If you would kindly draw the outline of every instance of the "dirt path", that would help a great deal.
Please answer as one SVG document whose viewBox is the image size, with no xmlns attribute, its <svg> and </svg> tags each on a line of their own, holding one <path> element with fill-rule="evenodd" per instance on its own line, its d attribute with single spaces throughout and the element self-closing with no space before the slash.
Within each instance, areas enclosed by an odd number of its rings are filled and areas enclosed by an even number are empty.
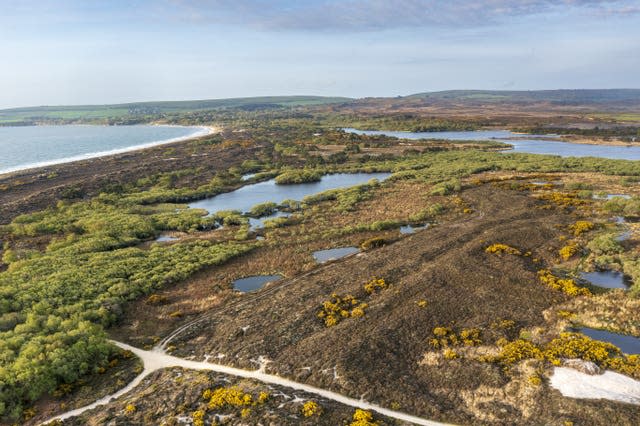
<svg viewBox="0 0 640 426">
<path fill-rule="evenodd" d="M 392 410 L 361 400 L 350 398 L 334 392 L 300 383 L 277 376 L 265 373 L 264 369 L 266 362 L 257 370 L 251 371 L 213 363 L 188 360 L 168 355 L 157 349 L 150 351 L 142 350 L 120 342 L 112 341 L 112 343 L 121 348 L 132 352 L 144 362 L 144 371 L 127 386 L 114 394 L 105 397 L 89 405 L 62 414 L 50 419 L 46 423 L 56 420 L 62 420 L 79 415 L 100 405 L 104 405 L 128 392 L 137 386 L 146 377 L 153 372 L 163 368 L 180 367 L 196 370 L 206 370 L 259 381 L 265 383 L 282 386 L 316 395 L 351 407 L 374 411 L 382 415 L 399 420 L 419 425 L 434 426 L 446 425 L 443 423 L 432 421 L 397 411 Z"/>
</svg>

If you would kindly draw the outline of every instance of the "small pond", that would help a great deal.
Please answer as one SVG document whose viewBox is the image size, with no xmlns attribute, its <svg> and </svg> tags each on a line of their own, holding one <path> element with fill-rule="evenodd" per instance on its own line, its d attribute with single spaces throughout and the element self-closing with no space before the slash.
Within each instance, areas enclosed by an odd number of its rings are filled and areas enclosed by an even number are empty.
<svg viewBox="0 0 640 426">
<path fill-rule="evenodd" d="M 618 242 L 623 242 L 628 240 L 632 237 L 633 233 L 632 231 L 628 230 L 615 237 L 615 240 Z"/>
<path fill-rule="evenodd" d="M 279 203 L 287 199 L 300 200 L 309 195 L 315 194 L 332 189 L 345 188 L 365 183 L 374 178 L 381 181 L 387 178 L 391 173 L 337 173 L 323 176 L 319 182 L 285 185 L 277 185 L 274 178 L 268 181 L 247 185 L 229 193 L 225 193 L 209 198 L 190 203 L 188 207 L 205 209 L 211 213 L 223 210 L 236 210 L 245 213 L 258 203 L 273 202 Z"/>
<path fill-rule="evenodd" d="M 597 340 L 611 343 L 620 348 L 625 354 L 640 354 L 640 338 L 592 328 L 584 327 L 572 328 L 570 331 L 581 333 L 595 340 Z"/>
<path fill-rule="evenodd" d="M 631 199 L 631 196 L 627 194 L 610 194 L 602 195 L 596 194 L 592 197 L 595 199 L 602 200 L 610 200 L 616 198 L 621 198 L 626 200 Z"/>
<path fill-rule="evenodd" d="M 625 224 L 626 222 L 625 217 L 623 216 L 615 216 L 613 219 L 613 221 L 617 224 Z"/>
<path fill-rule="evenodd" d="M 595 286 L 611 289 L 628 289 L 629 283 L 622 273 L 615 271 L 596 271 L 594 272 L 584 272 L 580 274 L 581 278 L 588 281 Z"/>
<path fill-rule="evenodd" d="M 429 223 L 424 225 L 415 225 L 417 226 L 407 225 L 401 226 L 399 230 L 401 234 L 412 234 L 418 231 L 423 230 L 429 227 Z"/>
<path fill-rule="evenodd" d="M 257 275 L 238 279 L 233 282 L 234 289 L 241 292 L 249 292 L 257 290 L 263 287 L 266 283 L 277 281 L 283 277 L 280 275 Z"/>
<path fill-rule="evenodd" d="M 170 242 L 179 240 L 179 238 L 170 236 L 168 235 L 161 235 L 154 241 L 159 242 Z"/>
<path fill-rule="evenodd" d="M 324 263 L 329 261 L 334 260 L 353 254 L 357 253 L 361 250 L 355 247 L 341 247 L 343 248 L 338 248 L 323 250 L 316 251 L 312 254 L 317 263 Z"/>
</svg>

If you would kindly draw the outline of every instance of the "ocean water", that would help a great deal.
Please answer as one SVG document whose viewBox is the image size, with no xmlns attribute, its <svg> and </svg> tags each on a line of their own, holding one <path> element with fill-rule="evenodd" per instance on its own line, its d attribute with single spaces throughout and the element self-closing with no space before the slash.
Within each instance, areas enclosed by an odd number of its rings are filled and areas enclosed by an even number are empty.
<svg viewBox="0 0 640 426">
<path fill-rule="evenodd" d="M 145 125 L 118 126 L 71 125 L 56 126 L 0 127 L 0 174 L 18 170 L 108 155 L 175 141 L 209 133 L 209 129 L 202 127 L 167 126 Z"/>
</svg>

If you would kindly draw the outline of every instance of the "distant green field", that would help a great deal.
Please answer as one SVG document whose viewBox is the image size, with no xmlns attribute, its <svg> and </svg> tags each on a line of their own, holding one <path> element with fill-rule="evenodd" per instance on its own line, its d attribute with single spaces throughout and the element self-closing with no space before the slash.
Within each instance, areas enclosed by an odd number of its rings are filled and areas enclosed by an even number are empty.
<svg viewBox="0 0 640 426">
<path fill-rule="evenodd" d="M 33 121 L 78 120 L 103 120 L 156 115 L 171 113 L 181 113 L 228 108 L 243 108 L 256 109 L 272 107 L 287 107 L 319 105 L 348 102 L 353 99 L 340 97 L 300 96 L 276 96 L 272 97 L 261 97 L 239 98 L 208 100 L 156 102 L 146 102 L 110 105 L 53 106 L 47 106 L 20 108 L 0 110 L 0 123 L 5 124 L 29 122 Z"/>
<path fill-rule="evenodd" d="M 580 89 L 578 90 L 548 90 L 514 91 L 470 90 L 456 90 L 420 93 L 408 96 L 408 98 L 416 98 L 438 100 L 476 100 L 490 102 L 516 102 L 520 103 L 535 102 L 549 102 L 559 104 L 600 104 L 634 102 L 640 102 L 640 89 Z"/>
<path fill-rule="evenodd" d="M 598 118 L 618 121 L 631 122 L 640 122 L 640 113 L 621 113 L 617 114 L 605 113 L 599 114 L 592 114 L 593 116 Z"/>
</svg>

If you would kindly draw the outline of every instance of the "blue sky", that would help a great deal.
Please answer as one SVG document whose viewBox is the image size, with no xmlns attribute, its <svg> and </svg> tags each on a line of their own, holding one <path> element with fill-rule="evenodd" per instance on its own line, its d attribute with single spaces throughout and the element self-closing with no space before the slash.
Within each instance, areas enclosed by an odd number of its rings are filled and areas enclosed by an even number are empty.
<svg viewBox="0 0 640 426">
<path fill-rule="evenodd" d="M 35 105 L 80 104 L 298 94 L 339 95 L 356 97 L 405 95 L 418 92 L 452 89 L 527 89 L 640 87 L 640 0 L 447 0 L 130 0 L 0 0 L 0 108 Z"/>
</svg>

